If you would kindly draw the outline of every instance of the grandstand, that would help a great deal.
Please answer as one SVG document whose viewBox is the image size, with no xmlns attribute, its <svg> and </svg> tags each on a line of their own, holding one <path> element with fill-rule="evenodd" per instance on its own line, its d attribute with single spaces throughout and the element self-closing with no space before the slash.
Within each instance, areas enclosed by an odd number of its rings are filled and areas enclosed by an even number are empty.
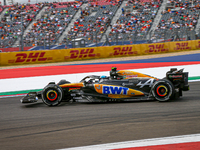
<svg viewBox="0 0 200 150">
<path fill-rule="evenodd" d="M 0 6 L 0 35 L 1 33 L 0 46 L 3 50 L 19 47 L 23 44 L 23 47 L 28 47 L 32 50 L 43 49 L 50 49 L 71 48 L 75 45 L 71 43 L 77 39 L 81 39 L 85 41 L 85 47 L 119 44 L 130 44 L 154 42 L 159 42 L 177 40 L 191 40 L 199 38 L 199 23 L 200 0 L 194 0 L 190 1 L 186 0 L 97 0 L 78 0 L 80 1 L 56 2 L 45 2 L 30 4 L 19 4 Z"/>
<path fill-rule="evenodd" d="M 62 34 L 65 29 L 71 21 L 74 16 L 77 12 L 79 7 L 80 7 L 81 3 L 69 2 L 63 3 L 65 2 L 61 3 L 54 3 L 43 9 L 45 9 L 44 12 L 39 19 L 36 19 L 31 29 L 28 30 L 25 35 L 23 41 L 24 39 L 24 45 L 27 46 L 31 46 L 44 45 L 45 43 L 49 45 L 49 43 L 54 44 L 56 44 L 57 41 Z"/>
</svg>

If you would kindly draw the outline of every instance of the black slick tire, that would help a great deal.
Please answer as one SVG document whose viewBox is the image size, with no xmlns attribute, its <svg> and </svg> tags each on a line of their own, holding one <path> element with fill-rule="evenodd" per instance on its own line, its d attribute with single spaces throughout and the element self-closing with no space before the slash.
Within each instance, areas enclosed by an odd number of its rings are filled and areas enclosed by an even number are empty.
<svg viewBox="0 0 200 150">
<path fill-rule="evenodd" d="M 152 94 L 155 99 L 161 102 L 168 101 L 174 97 L 174 92 L 175 90 L 173 85 L 169 80 L 163 79 L 161 79 L 157 81 L 153 84 L 151 91 Z"/>
<path fill-rule="evenodd" d="M 50 84 L 46 86 L 42 91 L 41 98 L 42 96 L 42 101 L 48 106 L 56 106 L 61 103 L 63 95 L 63 91 L 61 87 L 55 84 Z"/>
</svg>

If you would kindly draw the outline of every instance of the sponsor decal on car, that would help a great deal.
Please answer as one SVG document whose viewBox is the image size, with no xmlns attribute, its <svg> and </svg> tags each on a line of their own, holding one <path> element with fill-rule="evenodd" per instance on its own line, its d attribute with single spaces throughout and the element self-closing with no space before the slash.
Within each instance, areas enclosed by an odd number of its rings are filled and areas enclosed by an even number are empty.
<svg viewBox="0 0 200 150">
<path fill-rule="evenodd" d="M 144 95 L 144 93 L 140 91 L 126 87 L 119 86 L 105 85 L 99 84 L 95 84 L 94 87 L 97 92 L 101 94 L 114 95 L 120 95 L 133 96 L 140 95 Z M 131 83 L 126 83 L 129 84 Z"/>
<path fill-rule="evenodd" d="M 69 91 L 79 89 L 81 88 L 69 88 Z"/>
<path fill-rule="evenodd" d="M 122 83 L 123 86 L 133 86 L 135 84 L 133 83 Z"/>
<path fill-rule="evenodd" d="M 103 86 L 103 94 L 120 94 L 127 95 L 129 89 L 125 87 L 110 86 Z"/>
<path fill-rule="evenodd" d="M 152 78 L 148 80 L 145 82 L 143 84 L 141 80 L 136 86 L 140 86 L 140 88 L 144 88 L 142 87 L 147 86 L 151 87 L 153 85 L 154 81 L 154 79 Z"/>
<path fill-rule="evenodd" d="M 123 78 L 127 79 L 137 77 L 137 75 L 124 75 Z"/>
<path fill-rule="evenodd" d="M 169 78 L 182 78 L 184 76 L 182 75 L 169 75 Z"/>
</svg>

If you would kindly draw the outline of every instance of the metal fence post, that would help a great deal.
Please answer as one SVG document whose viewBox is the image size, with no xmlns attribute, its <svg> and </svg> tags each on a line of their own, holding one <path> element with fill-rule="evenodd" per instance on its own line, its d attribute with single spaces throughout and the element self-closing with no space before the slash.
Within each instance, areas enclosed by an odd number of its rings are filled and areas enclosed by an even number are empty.
<svg viewBox="0 0 200 150">
<path fill-rule="evenodd" d="M 95 35 L 96 46 L 97 48 L 97 32 L 96 30 Z"/>
<path fill-rule="evenodd" d="M 48 36 L 49 38 L 48 37 L 49 44 L 49 51 L 50 49 L 50 34 L 51 36 L 50 32 Z"/>
<path fill-rule="evenodd" d="M 24 44 L 23 41 L 23 17 L 21 13 L 21 51 L 23 51 L 24 50 L 23 45 Z"/>
<path fill-rule="evenodd" d="M 118 45 L 118 37 L 119 33 L 117 31 L 116 33 L 116 45 Z"/>
<path fill-rule="evenodd" d="M 44 49 L 46 49 L 46 41 L 44 36 L 44 44 L 43 42 L 44 46 Z"/>
<path fill-rule="evenodd" d="M 134 36 L 134 44 L 136 44 L 137 31 L 136 29 L 135 32 L 133 36 Z"/>
<path fill-rule="evenodd" d="M 164 30 L 164 36 L 163 34 L 164 38 L 164 42 L 166 42 L 166 30 Z"/>
</svg>

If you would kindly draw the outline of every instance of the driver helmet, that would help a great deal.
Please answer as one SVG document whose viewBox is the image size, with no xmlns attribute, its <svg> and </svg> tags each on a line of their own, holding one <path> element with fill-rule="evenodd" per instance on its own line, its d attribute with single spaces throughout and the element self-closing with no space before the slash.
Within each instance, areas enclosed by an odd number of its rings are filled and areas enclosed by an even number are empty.
<svg viewBox="0 0 200 150">
<path fill-rule="evenodd" d="M 104 75 L 99 78 L 106 78 L 108 77 Z"/>
</svg>

